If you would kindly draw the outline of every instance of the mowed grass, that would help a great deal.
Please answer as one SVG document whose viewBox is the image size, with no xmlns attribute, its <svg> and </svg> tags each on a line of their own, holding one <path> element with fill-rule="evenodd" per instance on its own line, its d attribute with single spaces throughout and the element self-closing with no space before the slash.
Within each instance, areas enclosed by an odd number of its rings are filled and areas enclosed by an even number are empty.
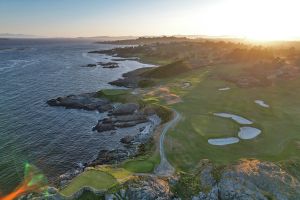
<svg viewBox="0 0 300 200">
<path fill-rule="evenodd" d="M 190 72 L 165 81 L 164 84 L 170 87 L 172 92 L 181 96 L 184 102 L 173 105 L 173 107 L 182 114 L 183 118 L 178 124 L 175 129 L 169 131 L 167 135 L 166 146 L 167 155 L 172 164 L 181 170 L 190 170 L 194 168 L 200 160 L 206 158 L 220 164 L 225 164 L 236 161 L 241 158 L 255 158 L 263 160 L 278 161 L 296 158 L 300 157 L 300 86 L 300 79 L 294 80 L 280 80 L 275 85 L 266 87 L 240 88 L 231 83 L 218 79 L 217 75 L 225 74 L 238 75 L 243 66 L 234 65 L 218 66 L 205 68 Z M 240 125 L 229 119 L 225 119 L 212 115 L 216 112 L 225 112 L 239 115 L 251 120 L 255 123 L 252 126 L 262 130 L 262 134 L 252 140 L 241 140 L 240 143 L 226 146 L 212 146 L 206 141 L 210 138 L 237 136 Z M 271 108 L 263 108 L 253 102 L 257 99 L 264 100 Z M 181 82 L 191 82 L 192 86 L 188 88 L 181 88 Z M 218 88 L 230 87 L 232 89 L 225 91 L 218 91 Z"/>
<path fill-rule="evenodd" d="M 123 162 L 121 166 L 125 169 L 131 172 L 136 173 L 150 173 L 154 171 L 155 166 L 159 164 L 160 160 L 160 158 L 157 152 L 156 152 L 151 155 L 147 155 L 138 157 L 134 159 Z"/>
<path fill-rule="evenodd" d="M 106 190 L 118 183 L 116 178 L 110 174 L 106 172 L 97 170 L 88 170 L 73 179 L 69 185 L 60 191 L 61 194 L 68 197 L 79 191 L 80 189 L 84 187 L 88 187 L 92 188 L 96 190 Z"/>
</svg>

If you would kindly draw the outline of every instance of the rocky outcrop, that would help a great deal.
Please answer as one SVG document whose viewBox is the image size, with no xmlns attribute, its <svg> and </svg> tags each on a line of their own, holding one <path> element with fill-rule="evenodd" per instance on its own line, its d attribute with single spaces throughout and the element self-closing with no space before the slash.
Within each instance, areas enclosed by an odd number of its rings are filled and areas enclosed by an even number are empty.
<svg viewBox="0 0 300 200">
<path fill-rule="evenodd" d="M 96 67 L 98 65 L 94 64 L 88 64 L 83 66 L 81 67 Z"/>
<path fill-rule="evenodd" d="M 125 144 L 129 144 L 134 141 L 134 137 L 129 135 L 127 136 L 126 136 L 122 138 L 121 138 L 120 142 Z"/>
<path fill-rule="evenodd" d="M 104 164 L 113 164 L 118 163 L 125 160 L 129 158 L 135 157 L 143 153 L 145 144 L 148 143 L 151 138 L 155 128 L 160 124 L 160 120 L 158 116 L 157 115 L 147 116 L 147 122 L 141 126 L 144 128 L 139 129 L 137 134 L 133 135 L 132 134 L 128 134 L 124 135 L 125 136 L 120 139 L 120 143 L 121 143 L 123 147 L 121 148 L 110 150 L 101 150 L 98 154 L 97 158 L 87 165 L 92 166 Z M 105 121 L 109 122 L 110 123 L 116 119 L 110 118 L 112 119 L 106 119 Z M 130 116 L 129 118 L 131 119 L 135 119 L 136 120 L 135 116 Z M 123 118 L 122 118 L 124 120 L 128 118 Z M 124 117 L 126 116 L 121 116 Z"/>
<path fill-rule="evenodd" d="M 110 68 L 108 69 L 118 68 L 119 67 L 118 63 L 114 62 L 106 62 L 108 63 L 102 62 L 101 62 L 96 63 L 102 66 L 104 67 L 102 68 Z"/>
<path fill-rule="evenodd" d="M 130 199 L 153 200 L 151 199 L 163 200 L 172 199 L 172 194 L 170 191 L 169 185 L 168 185 L 167 181 L 160 179 L 149 177 L 145 178 L 141 178 L 132 182 L 128 183 L 128 188 L 126 191 L 126 196 Z"/>
<path fill-rule="evenodd" d="M 167 181 L 154 177 L 148 176 L 150 177 L 137 177 L 131 180 L 127 181 L 124 185 L 125 189 L 121 189 L 119 192 L 112 194 L 108 194 L 106 195 L 107 199 L 118 199 L 151 200 L 169 200 L 174 199 L 168 183 Z"/>
<path fill-rule="evenodd" d="M 137 111 L 139 109 L 139 105 L 134 103 L 128 103 L 124 104 L 121 104 L 114 109 L 112 113 L 114 115 L 130 115 Z"/>
<path fill-rule="evenodd" d="M 147 116 L 143 112 L 138 110 L 139 106 L 137 104 L 131 103 L 127 103 L 129 104 L 121 104 L 119 105 L 111 111 L 108 117 L 98 121 L 97 125 L 93 128 L 93 130 L 97 130 L 99 132 L 103 132 L 112 130 L 116 130 L 118 128 L 125 128 L 135 126 L 138 124 L 148 122 Z"/>
<path fill-rule="evenodd" d="M 145 80 L 149 80 L 141 76 L 143 73 L 154 68 L 139 68 L 141 69 L 134 70 L 130 72 L 123 74 L 123 78 L 121 78 L 117 80 L 110 82 L 109 84 L 117 86 L 125 87 L 130 88 L 137 88 L 140 81 Z"/>
<path fill-rule="evenodd" d="M 47 193 L 47 197 L 45 197 L 45 194 L 35 193 L 30 193 L 22 196 L 16 199 L 19 200 L 50 200 L 66 200 L 66 198 L 62 196 L 56 188 L 52 187 L 48 187 L 46 193 Z"/>
<path fill-rule="evenodd" d="M 220 199 L 225 200 L 266 200 L 268 199 L 264 196 L 256 185 L 251 182 L 247 181 L 247 180 L 236 177 L 232 178 L 227 177 L 225 178 L 226 177 L 222 178 L 218 185 Z"/>
<path fill-rule="evenodd" d="M 116 130 L 116 128 L 113 123 L 103 123 L 102 120 L 99 120 L 96 126 L 92 128 L 94 129 L 92 129 L 93 131 L 97 130 L 99 132 L 104 132 L 114 130 Z"/>
<path fill-rule="evenodd" d="M 118 163 L 127 159 L 135 153 L 126 149 L 127 150 L 119 149 L 115 149 L 117 150 L 101 150 L 98 155 L 97 158 L 90 163 L 89 166 L 93 166 L 105 164 L 113 164 Z"/>
<path fill-rule="evenodd" d="M 226 170 L 222 175 L 219 188 L 223 195 L 230 194 L 230 183 L 233 183 L 235 186 L 238 185 L 245 187 L 253 193 L 253 191 L 258 197 L 259 193 L 267 199 L 267 197 L 271 197 L 276 199 L 285 200 L 300 199 L 300 184 L 298 180 L 285 171 L 275 164 L 270 162 L 263 162 L 256 160 L 244 160 L 238 164 Z"/>
<path fill-rule="evenodd" d="M 84 93 L 86 94 L 74 95 L 69 95 L 65 97 L 59 97 L 55 99 L 47 100 L 47 104 L 51 106 L 61 106 L 67 108 L 81 109 L 88 110 L 98 110 L 99 112 L 103 112 L 108 111 L 112 109 L 112 106 L 108 100 L 101 98 L 97 98 L 95 97 L 96 93 Z"/>
<path fill-rule="evenodd" d="M 209 164 L 202 169 L 200 175 L 201 188 L 207 192 L 200 191 L 199 195 L 193 197 L 193 200 L 266 200 L 270 199 L 289 200 L 300 199 L 300 185 L 299 181 L 275 164 L 270 162 L 263 162 L 256 160 L 243 160 L 237 164 L 226 168 L 222 172 L 217 172 L 219 176 L 219 180 L 216 180 L 212 174 L 216 174 L 211 164 Z"/>
<path fill-rule="evenodd" d="M 126 60 L 135 61 L 139 61 L 141 60 L 137 57 L 130 57 L 126 58 L 115 58 L 111 60 L 114 61 L 128 61 Z"/>
</svg>

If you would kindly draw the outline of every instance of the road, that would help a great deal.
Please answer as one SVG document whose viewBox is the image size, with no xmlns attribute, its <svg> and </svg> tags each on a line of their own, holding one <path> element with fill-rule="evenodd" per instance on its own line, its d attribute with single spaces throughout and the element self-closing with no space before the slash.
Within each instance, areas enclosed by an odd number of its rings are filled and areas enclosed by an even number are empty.
<svg viewBox="0 0 300 200">
<path fill-rule="evenodd" d="M 171 176 L 174 174 L 175 170 L 175 169 L 167 160 L 164 148 L 164 144 L 165 136 L 167 132 L 170 128 L 174 127 L 181 118 L 181 116 L 176 110 L 172 109 L 172 112 L 173 110 L 175 116 L 174 116 L 172 120 L 165 124 L 165 125 L 160 136 L 159 144 L 160 156 L 161 160 L 159 165 L 158 165 L 154 171 L 154 173 L 158 176 Z"/>
</svg>

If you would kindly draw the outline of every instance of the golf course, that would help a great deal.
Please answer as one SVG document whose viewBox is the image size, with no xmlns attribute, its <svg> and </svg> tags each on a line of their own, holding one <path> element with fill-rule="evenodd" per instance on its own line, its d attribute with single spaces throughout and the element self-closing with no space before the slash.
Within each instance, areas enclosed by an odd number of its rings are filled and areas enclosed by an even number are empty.
<svg viewBox="0 0 300 200">
<path fill-rule="evenodd" d="M 120 191 L 132 184 L 136 184 L 136 179 L 143 178 L 139 184 L 144 184 L 143 179 L 179 177 L 177 183 L 170 188 L 174 195 L 188 199 L 200 191 L 215 192 L 211 187 L 203 187 L 198 181 L 197 176 L 203 168 L 211 166 L 214 179 L 219 182 L 226 167 L 235 166 L 240 170 L 249 165 L 255 165 L 257 170 L 259 164 L 280 166 L 296 177 L 300 177 L 298 170 L 300 161 L 300 127 L 299 123 L 300 117 L 300 87 L 299 68 L 290 63 L 297 63 L 297 57 L 286 61 L 280 58 L 271 56 L 269 50 L 257 47 L 242 49 L 235 49 L 236 45 L 240 48 L 240 44 L 229 43 L 220 45 L 227 46 L 229 53 L 218 46 L 214 49 L 210 47 L 220 43 L 209 42 L 203 43 L 180 43 L 157 44 L 155 49 L 146 45 L 133 48 L 129 47 L 93 52 L 102 54 L 115 55 L 122 57 L 140 57 L 142 62 L 151 62 L 158 67 L 145 68 L 127 73 L 122 78 L 111 83 L 113 85 L 128 87 L 128 89 L 110 89 L 97 92 L 97 98 L 105 98 L 114 102 L 135 103 L 145 110 L 153 110 L 161 120 L 160 126 L 156 127 L 150 141 L 143 148 L 143 153 L 126 160 L 104 167 L 100 165 L 84 171 L 59 192 L 64 196 L 72 196 L 82 189 L 87 187 L 96 191 Z M 202 51 L 195 53 L 195 48 L 208 49 L 205 56 Z M 269 180 L 274 175 L 270 175 L 266 178 Z M 265 192 L 271 190 L 262 187 Z M 182 52 L 181 48 L 185 48 L 186 52 Z M 181 190 L 188 186 L 189 190 Z M 268 194 L 263 194 L 269 198 Z"/>
<path fill-rule="evenodd" d="M 300 104 L 298 100 L 300 97 L 299 79 L 284 81 L 278 81 L 274 85 L 265 87 L 240 88 L 231 83 L 217 78 L 225 70 L 229 73 L 236 74 L 236 66 L 227 65 L 225 66 L 214 66 L 201 69 L 183 74 L 173 79 L 165 80 L 165 86 L 170 88 L 173 93 L 181 97 L 182 102 L 170 106 L 182 114 L 183 118 L 174 129 L 167 134 L 166 147 L 169 160 L 179 169 L 184 170 L 190 170 L 194 168 L 201 159 L 208 159 L 221 164 L 227 164 L 238 160 L 242 158 L 254 158 L 272 161 L 279 161 L 291 159 L 297 159 L 300 152 L 299 144 L 300 138 L 299 132 L 300 128 L 298 122 L 300 118 L 300 114 L 299 110 Z M 253 122 L 252 127 L 262 130 L 262 133 L 257 137 L 251 140 L 242 140 L 235 144 L 220 146 L 216 146 L 210 145 L 207 140 L 213 138 L 236 137 L 241 126 L 233 120 L 219 117 L 213 114 L 219 112 L 232 113 L 249 119 Z M 258 99 L 262 99 L 270 106 L 269 108 L 261 107 L 254 102 Z M 191 86 L 187 88 L 182 88 L 182 82 L 190 82 Z M 231 90 L 221 91 L 217 89 L 230 86 Z M 244 66 L 240 65 L 239 70 Z"/>
</svg>

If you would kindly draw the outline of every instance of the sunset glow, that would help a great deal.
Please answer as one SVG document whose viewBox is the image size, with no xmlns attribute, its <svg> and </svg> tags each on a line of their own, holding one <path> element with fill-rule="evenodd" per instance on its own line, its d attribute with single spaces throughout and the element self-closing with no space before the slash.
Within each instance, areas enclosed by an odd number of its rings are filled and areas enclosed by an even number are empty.
<svg viewBox="0 0 300 200">
<path fill-rule="evenodd" d="M 110 2 L 102 1 L 94 1 L 87 4 L 84 1 L 76 0 L 70 5 L 67 0 L 57 1 L 52 1 L 46 5 L 46 1 L 38 2 L 30 0 L 25 5 L 19 1 L 3 1 L 12 6 L 5 6 L 3 2 L 0 2 L 0 25 L 2 33 L 18 33 L 54 37 L 64 37 L 111 36 L 143 36 L 172 35 L 195 35 L 218 36 L 236 37 L 259 41 L 270 40 L 292 40 L 299 39 L 300 29 L 296 22 L 300 18 L 300 14 L 297 9 L 300 7 L 298 0 L 266 0 L 262 1 L 256 0 L 245 0 L 247 1 L 231 0 L 195 1 L 196 0 L 182 1 L 172 1 L 168 0 L 162 1 L 140 2 L 135 0 Z"/>
</svg>

